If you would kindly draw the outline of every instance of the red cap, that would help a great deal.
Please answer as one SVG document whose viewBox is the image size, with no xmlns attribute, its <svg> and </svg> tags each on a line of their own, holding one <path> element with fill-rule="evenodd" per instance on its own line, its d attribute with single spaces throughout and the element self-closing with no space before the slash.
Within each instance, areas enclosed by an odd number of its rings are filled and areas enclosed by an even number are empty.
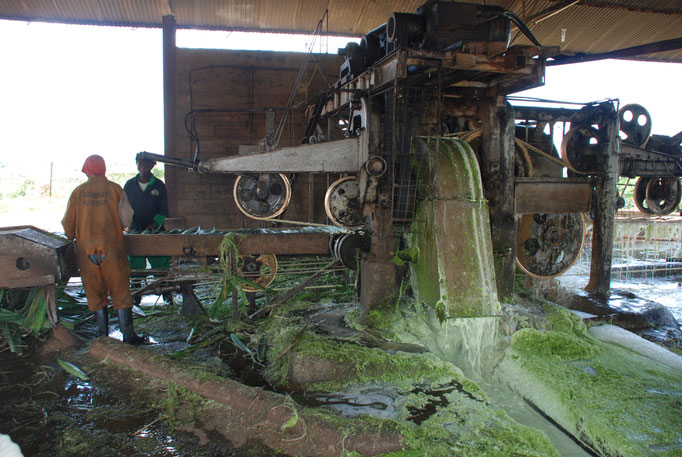
<svg viewBox="0 0 682 457">
<path fill-rule="evenodd" d="M 82 170 L 82 172 L 89 176 L 93 175 L 100 176 L 105 175 L 106 169 L 106 165 L 104 159 L 99 155 L 90 155 L 85 161 Z"/>
</svg>

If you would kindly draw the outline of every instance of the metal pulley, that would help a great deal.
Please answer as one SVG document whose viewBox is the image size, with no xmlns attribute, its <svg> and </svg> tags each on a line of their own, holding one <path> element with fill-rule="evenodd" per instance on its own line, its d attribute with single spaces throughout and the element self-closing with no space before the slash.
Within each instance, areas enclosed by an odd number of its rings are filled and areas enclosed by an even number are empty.
<svg viewBox="0 0 682 457">
<path fill-rule="evenodd" d="M 682 199 L 682 186 L 678 177 L 640 177 L 637 181 L 634 188 L 634 202 L 638 209 L 643 213 L 649 215 L 666 215 L 671 213 L 676 210 Z"/>
<path fill-rule="evenodd" d="M 330 185 L 326 193 L 324 203 L 326 214 L 333 224 L 343 227 L 350 228 L 358 228 L 363 226 L 362 209 L 360 199 L 359 183 L 357 177 L 353 176 L 347 176 L 339 179 Z"/>
<path fill-rule="evenodd" d="M 291 198 L 291 186 L 287 177 L 283 174 L 268 173 L 264 173 L 259 175 L 258 179 L 248 176 L 240 176 L 236 179 L 233 190 L 233 194 L 235 202 L 238 208 L 242 213 L 251 218 L 261 220 L 274 218 L 281 214 L 287 207 Z"/>
<path fill-rule="evenodd" d="M 516 263 L 522 271 L 532 277 L 543 279 L 553 278 L 567 271 L 578 259 L 583 247 L 586 229 L 581 213 L 567 213 L 565 214 L 526 214 L 520 218 L 518 226 Z"/>
<path fill-rule="evenodd" d="M 266 287 L 270 285 L 276 276 L 277 270 L 277 260 L 275 255 L 261 255 L 257 256 L 239 256 L 237 271 L 238 276 L 258 285 L 262 287 Z M 255 292 L 261 289 L 259 287 L 243 284 L 242 289 L 246 292 Z"/>
<path fill-rule="evenodd" d="M 647 177 L 641 177 L 636 181 L 633 192 L 633 196 L 634 202 L 639 211 L 645 214 L 654 214 L 653 210 L 651 210 L 648 206 L 646 198 L 647 187 L 649 182 L 651 178 Z"/>
<path fill-rule="evenodd" d="M 382 157 L 376 156 L 371 156 L 364 165 L 365 169 L 370 176 L 379 177 L 383 176 L 387 170 L 387 166 L 386 162 Z"/>
<path fill-rule="evenodd" d="M 371 240 L 369 236 L 358 233 L 343 233 L 345 234 L 336 235 L 330 238 L 329 248 L 333 258 L 340 260 L 345 267 L 354 270 L 357 268 L 357 264 L 359 252 L 370 252 Z"/>
<path fill-rule="evenodd" d="M 642 106 L 638 104 L 629 104 L 622 107 L 618 112 L 620 123 L 620 132 L 624 135 L 623 142 L 637 146 L 644 146 L 646 143 L 651 133 L 652 127 L 651 117 L 647 110 Z"/>
<path fill-rule="evenodd" d="M 666 215 L 671 213 L 676 210 L 679 205 L 682 198 L 682 191 L 679 178 L 675 177 L 657 177 L 651 178 L 647 186 L 646 197 L 647 206 L 656 214 L 661 215 Z"/>
<path fill-rule="evenodd" d="M 598 130 L 590 126 L 577 126 L 570 129 L 564 137 L 561 146 L 561 156 L 563 160 L 577 171 L 583 173 L 595 173 L 598 169 L 598 158 L 601 147 L 601 139 Z"/>
</svg>

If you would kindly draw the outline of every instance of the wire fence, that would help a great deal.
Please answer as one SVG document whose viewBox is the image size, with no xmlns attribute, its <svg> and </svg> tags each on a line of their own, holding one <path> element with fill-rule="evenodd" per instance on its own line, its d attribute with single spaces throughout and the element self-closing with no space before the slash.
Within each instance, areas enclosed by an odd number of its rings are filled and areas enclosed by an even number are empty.
<svg viewBox="0 0 682 457">
<path fill-rule="evenodd" d="M 682 275 L 682 218 L 677 216 L 645 217 L 637 211 L 619 211 L 616 221 L 615 228 L 612 261 L 612 279 L 625 280 L 635 278 L 652 278 L 656 277 Z M 591 223 L 587 222 L 586 233 L 584 247 L 577 261 L 572 268 L 561 276 L 589 276 L 592 241 L 592 230 Z"/>
</svg>

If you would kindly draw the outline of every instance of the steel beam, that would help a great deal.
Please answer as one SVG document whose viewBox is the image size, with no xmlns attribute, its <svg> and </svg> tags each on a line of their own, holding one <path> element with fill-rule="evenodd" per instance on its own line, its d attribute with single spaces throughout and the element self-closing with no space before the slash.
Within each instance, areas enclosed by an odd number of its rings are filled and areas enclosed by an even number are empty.
<svg viewBox="0 0 682 457">
<path fill-rule="evenodd" d="M 667 154 L 649 149 L 628 144 L 620 141 L 620 175 L 631 177 L 640 176 L 649 177 L 672 176 L 682 176 L 682 158 L 678 156 L 671 156 Z"/>
<path fill-rule="evenodd" d="M 365 148 L 362 147 L 361 136 L 347 139 L 280 149 L 268 152 L 239 156 L 232 156 L 216 159 L 200 161 L 198 167 L 199 173 L 238 173 L 253 172 L 262 173 L 266 172 L 287 173 L 301 172 L 316 173 L 356 173 L 364 162 L 363 158 L 366 154 Z"/>
</svg>

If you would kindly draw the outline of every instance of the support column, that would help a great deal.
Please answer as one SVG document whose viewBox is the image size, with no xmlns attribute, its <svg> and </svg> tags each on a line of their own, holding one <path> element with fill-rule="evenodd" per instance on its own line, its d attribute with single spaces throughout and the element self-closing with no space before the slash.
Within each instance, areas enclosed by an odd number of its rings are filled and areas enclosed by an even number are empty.
<svg viewBox="0 0 682 457">
<path fill-rule="evenodd" d="M 590 278 L 585 290 L 592 293 L 609 294 L 615 223 L 615 215 L 617 210 L 618 194 L 617 186 L 619 174 L 619 164 L 618 115 L 613 105 L 608 103 L 608 113 L 604 115 L 604 119 L 607 142 L 602 150 L 603 155 L 598 162 L 601 166 L 599 180 L 596 186 L 594 196 L 595 200 L 593 204 L 594 212 L 590 274 Z"/>
<path fill-rule="evenodd" d="M 174 16 L 167 15 L 162 17 L 163 65 L 163 86 L 164 108 L 164 155 L 171 157 L 176 157 L 176 35 L 176 22 Z M 178 194 L 176 175 L 177 170 L 173 167 L 165 167 L 165 179 L 168 196 L 169 213 L 172 218 L 178 215 L 177 201 L 178 203 L 177 192 Z"/>
<path fill-rule="evenodd" d="M 481 153 L 481 170 L 485 196 L 489 203 L 489 211 L 497 291 L 500 301 L 506 301 L 512 297 L 514 289 L 514 282 L 517 230 L 514 203 L 514 111 L 501 95 L 480 100 L 479 107 L 480 118 L 482 122 Z"/>
<path fill-rule="evenodd" d="M 388 298 L 393 296 L 399 290 L 396 278 L 396 266 L 392 260 L 395 250 L 395 242 L 390 213 L 391 209 L 384 207 L 379 203 L 365 204 L 364 215 L 369 220 L 372 233 L 372 238 L 370 252 L 361 262 L 360 269 L 360 304 L 363 310 L 367 311 L 374 307 L 385 303 Z"/>
</svg>

